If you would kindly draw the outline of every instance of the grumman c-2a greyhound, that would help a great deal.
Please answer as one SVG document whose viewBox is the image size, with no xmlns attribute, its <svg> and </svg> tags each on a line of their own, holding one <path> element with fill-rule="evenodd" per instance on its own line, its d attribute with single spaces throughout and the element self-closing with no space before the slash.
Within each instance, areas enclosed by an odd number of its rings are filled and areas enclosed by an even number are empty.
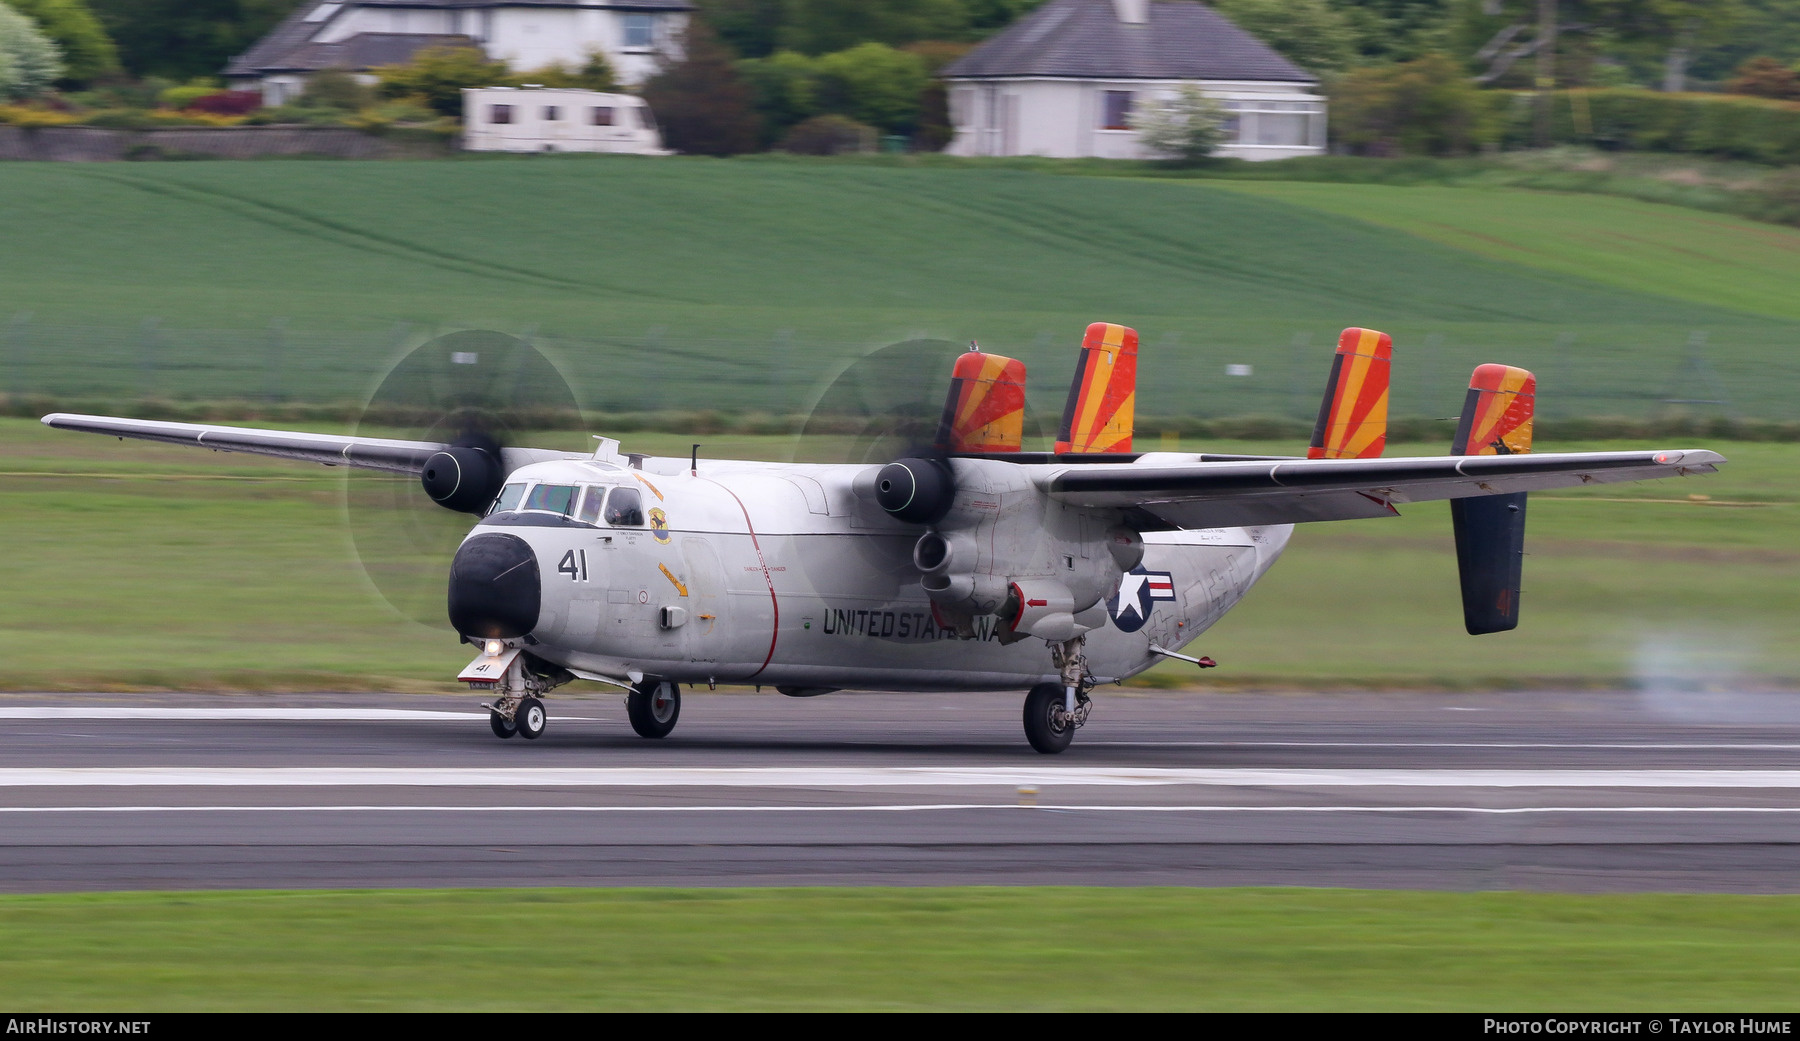
<svg viewBox="0 0 1800 1041">
<path fill-rule="evenodd" d="M 544 694 L 575 678 L 624 688 L 631 726 L 644 737 L 666 737 L 678 722 L 681 684 L 758 684 L 800 697 L 856 688 L 907 692 L 1025 688 L 1024 731 L 1036 751 L 1060 753 L 1089 716 L 1095 686 L 1125 680 L 1167 657 L 1210 667 L 1212 661 L 1181 652 L 1239 602 L 1278 559 L 1298 523 L 1395 516 L 1397 504 L 1450 499 L 1466 627 L 1474 635 L 1517 626 L 1528 491 L 1713 472 L 1724 458 L 1705 449 L 1530 454 L 1535 378 L 1523 369 L 1485 364 L 1474 370 L 1449 456 L 1384 459 L 1392 340 L 1378 331 L 1347 328 L 1340 338 L 1308 454 L 1303 458 L 1132 451 L 1138 335 L 1117 324 L 1088 327 L 1053 451 L 1024 451 L 1025 365 L 973 347 L 956 359 L 936 436 L 899 458 L 856 464 L 767 463 L 626 455 L 608 438 L 591 455 L 504 446 L 486 432 L 436 440 L 397 440 L 57 414 L 42 419 L 52 427 L 413 475 L 437 505 L 481 517 L 456 548 L 448 579 L 448 621 L 481 654 L 458 677 L 495 695 L 489 711 L 495 735 L 535 738 L 545 732 Z M 476 351 L 457 351 L 449 361 L 478 366 Z"/>
</svg>

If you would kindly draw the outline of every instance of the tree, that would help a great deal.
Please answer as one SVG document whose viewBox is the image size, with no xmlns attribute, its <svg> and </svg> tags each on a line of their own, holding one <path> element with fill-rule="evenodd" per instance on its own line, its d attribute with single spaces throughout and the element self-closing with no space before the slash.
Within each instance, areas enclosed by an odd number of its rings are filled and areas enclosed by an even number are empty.
<svg viewBox="0 0 1800 1041">
<path fill-rule="evenodd" d="M 1334 86 L 1331 97 L 1332 125 L 1335 136 L 1357 153 L 1389 156 L 1405 154 L 1452 155 L 1466 153 L 1492 140 L 1495 130 L 1493 112 L 1487 96 L 1473 86 L 1460 64 L 1444 55 L 1431 55 L 1409 63 L 1353 70 Z"/>
<path fill-rule="evenodd" d="M 460 117 L 462 113 L 462 89 L 508 84 L 511 80 L 509 68 L 505 62 L 490 61 L 480 49 L 468 46 L 447 46 L 421 49 L 408 64 L 384 66 L 374 70 L 379 79 L 379 89 L 384 96 L 396 98 L 416 97 L 433 110 L 450 117 Z"/>
<path fill-rule="evenodd" d="M 1224 139 L 1224 109 L 1198 87 L 1190 84 L 1182 87 L 1174 97 L 1144 105 L 1131 114 L 1130 121 L 1144 146 L 1161 157 L 1187 164 L 1197 164 L 1211 156 Z"/>
<path fill-rule="evenodd" d="M 1449 30 L 1464 0 L 1328 0 L 1331 7 L 1343 18 L 1353 37 L 1357 64 L 1375 64 L 1415 60 L 1426 53 L 1445 50 L 1449 41 Z"/>
<path fill-rule="evenodd" d="M 921 95 L 930 81 L 924 60 L 880 43 L 869 42 L 819 58 L 817 62 L 819 105 L 825 111 L 836 112 L 892 133 L 910 133 L 917 119 Z"/>
<path fill-rule="evenodd" d="M 706 20 L 724 42 L 744 58 L 761 58 L 773 54 L 777 49 L 786 0 L 697 0 L 700 17 Z"/>
<path fill-rule="evenodd" d="M 666 146 L 687 153 L 723 156 L 749 151 L 758 146 L 760 133 L 757 115 L 751 106 L 751 90 L 737 74 L 730 52 L 704 21 L 692 18 L 683 34 L 682 59 L 668 66 L 644 84 L 642 93 L 662 127 Z"/>
<path fill-rule="evenodd" d="M 39 28 L 58 48 L 62 56 L 63 80 L 71 85 L 82 85 L 94 79 L 119 70 L 117 50 L 98 19 L 83 0 L 5 0 L 11 7 L 37 22 Z"/>
<path fill-rule="evenodd" d="M 919 40 L 961 37 L 968 29 L 968 13 L 963 0 L 785 0 L 779 40 L 782 47 L 813 55 L 840 52 L 868 41 L 897 46 Z"/>
<path fill-rule="evenodd" d="M 32 97 L 46 90 L 61 73 L 62 69 L 58 48 L 38 27 L 34 21 L 4 4 L 0 4 L 0 98 L 16 100 Z"/>
<path fill-rule="evenodd" d="M 136 76 L 153 75 L 184 82 L 198 76 L 217 76 L 231 58 L 247 50 L 304 2 L 316 4 L 317 0 L 88 0 L 91 8 L 118 48 L 119 57 L 126 70 Z"/>
<path fill-rule="evenodd" d="M 765 144 L 781 139 L 786 130 L 820 113 L 818 96 L 819 74 L 816 60 L 793 51 L 781 50 L 763 58 L 745 59 L 737 64 L 738 71 L 750 90 L 754 109 L 760 115 Z"/>
<path fill-rule="evenodd" d="M 1219 12 L 1301 67 L 1314 72 L 1337 72 L 1349 67 L 1356 58 L 1356 38 L 1345 18 L 1324 0 L 1215 0 L 1214 5 Z"/>
</svg>

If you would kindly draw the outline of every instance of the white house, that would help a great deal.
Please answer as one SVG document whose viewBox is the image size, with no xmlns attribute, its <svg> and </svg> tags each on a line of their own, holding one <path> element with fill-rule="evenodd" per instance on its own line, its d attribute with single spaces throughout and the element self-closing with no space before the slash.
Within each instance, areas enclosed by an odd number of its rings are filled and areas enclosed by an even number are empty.
<svg viewBox="0 0 1800 1041">
<path fill-rule="evenodd" d="M 326 0 L 304 4 L 249 50 L 231 60 L 224 74 L 235 89 L 261 89 L 267 104 L 279 105 L 299 96 L 309 75 L 325 69 L 341 69 L 364 75 L 380 65 L 406 63 L 420 49 L 450 45 L 478 46 L 490 59 L 506 60 L 515 70 L 524 71 L 555 63 L 578 68 L 592 51 L 603 52 L 623 85 L 634 85 L 651 76 L 663 56 L 672 55 L 694 4 L 688 0 Z"/>
<path fill-rule="evenodd" d="M 1207 6 L 1192 0 L 1051 0 L 945 69 L 955 136 L 946 151 L 955 155 L 1150 158 L 1130 124 L 1132 111 L 1195 84 L 1226 109 L 1226 142 L 1218 154 L 1249 159 L 1272 159 L 1325 153 L 1326 105 L 1315 78 Z"/>
<path fill-rule="evenodd" d="M 464 148 L 470 151 L 546 152 L 569 151 L 667 155 L 650 109 L 641 97 L 576 89 L 490 87 L 464 90 Z"/>
</svg>

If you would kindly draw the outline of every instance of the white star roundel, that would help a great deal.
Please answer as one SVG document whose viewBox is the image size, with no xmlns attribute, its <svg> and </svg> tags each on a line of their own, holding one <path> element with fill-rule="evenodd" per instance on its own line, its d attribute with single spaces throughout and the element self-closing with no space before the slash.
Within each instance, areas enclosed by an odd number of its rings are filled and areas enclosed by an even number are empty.
<svg viewBox="0 0 1800 1041">
<path fill-rule="evenodd" d="M 1136 632 L 1147 623 L 1155 601 L 1176 601 L 1171 572 L 1146 570 L 1141 564 L 1123 575 L 1118 593 L 1106 601 L 1108 612 L 1117 628 L 1125 632 Z"/>
</svg>

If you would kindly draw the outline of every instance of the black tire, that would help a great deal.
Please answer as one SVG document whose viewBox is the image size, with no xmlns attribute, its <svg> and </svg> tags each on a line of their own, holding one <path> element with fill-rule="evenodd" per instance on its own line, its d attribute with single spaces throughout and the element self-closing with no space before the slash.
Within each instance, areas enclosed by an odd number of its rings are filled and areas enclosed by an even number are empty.
<svg viewBox="0 0 1800 1041">
<path fill-rule="evenodd" d="M 521 700 L 515 711 L 513 720 L 517 733 L 524 738 L 534 740 L 543 735 L 547 721 L 547 714 L 541 701 L 534 697 L 528 697 Z"/>
<path fill-rule="evenodd" d="M 1070 745 L 1075 728 L 1061 713 L 1066 697 L 1064 687 L 1055 683 L 1043 683 L 1031 688 L 1025 700 L 1023 717 L 1024 729 L 1029 743 L 1038 753 L 1053 754 L 1062 752 Z"/>
<path fill-rule="evenodd" d="M 510 720 L 506 719 L 496 712 L 490 712 L 490 725 L 495 736 L 504 739 L 512 738 L 518 732 L 515 724 Z"/>
<path fill-rule="evenodd" d="M 627 712 L 632 727 L 637 734 L 646 738 L 658 739 L 666 736 L 675 728 L 680 712 L 680 689 L 677 683 L 647 680 L 636 685 L 627 696 Z M 657 697 L 659 689 L 663 696 Z"/>
</svg>

